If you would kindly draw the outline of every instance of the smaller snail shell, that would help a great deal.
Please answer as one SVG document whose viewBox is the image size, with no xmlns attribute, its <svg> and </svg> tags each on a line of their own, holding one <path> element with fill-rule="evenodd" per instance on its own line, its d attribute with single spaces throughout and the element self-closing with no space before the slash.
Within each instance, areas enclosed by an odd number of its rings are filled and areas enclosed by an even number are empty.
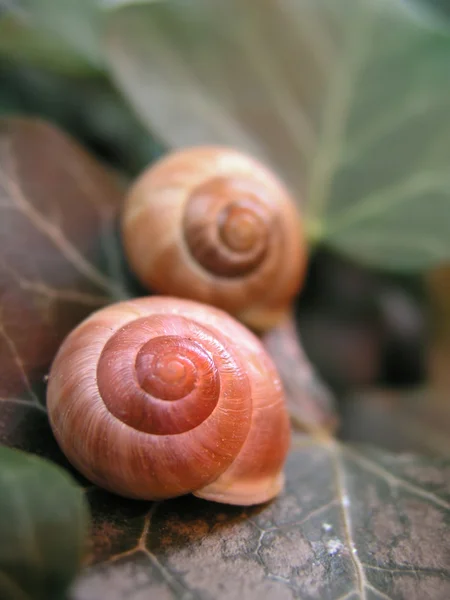
<svg viewBox="0 0 450 600">
<path fill-rule="evenodd" d="M 63 343 L 54 361 L 49 377 L 47 400 L 50 422 L 59 445 L 76 468 L 94 483 L 124 496 L 145 499 L 164 499 L 192 492 L 199 497 L 234 504 L 256 504 L 273 498 L 283 486 L 282 470 L 290 439 L 289 421 L 277 372 L 258 339 L 243 326 L 224 312 L 195 302 L 163 297 L 153 297 L 132 300 L 109 306 L 93 314 L 73 331 Z"/>
<path fill-rule="evenodd" d="M 160 293 L 201 301 L 226 310 L 250 326 L 260 330 L 270 328 L 284 316 L 303 279 L 306 261 L 306 244 L 303 237 L 301 221 L 291 198 L 284 186 L 272 173 L 257 161 L 235 150 L 221 147 L 194 147 L 169 154 L 144 172 L 131 189 L 124 205 L 122 228 L 125 251 L 132 268 L 143 284 Z"/>
</svg>

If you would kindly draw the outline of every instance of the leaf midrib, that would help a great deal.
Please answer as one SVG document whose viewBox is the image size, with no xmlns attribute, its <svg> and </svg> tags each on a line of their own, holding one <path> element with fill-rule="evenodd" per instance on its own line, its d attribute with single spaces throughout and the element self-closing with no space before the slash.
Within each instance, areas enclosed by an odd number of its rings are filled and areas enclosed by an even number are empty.
<svg viewBox="0 0 450 600">
<path fill-rule="evenodd" d="M 317 155 L 314 161 L 308 192 L 307 213 L 308 230 L 319 232 L 314 241 L 320 241 L 323 221 L 330 195 L 331 188 L 342 149 L 351 105 L 351 99 L 358 73 L 371 46 L 372 38 L 370 31 L 373 15 L 370 10 L 365 10 L 360 7 L 349 22 L 352 26 L 343 34 L 346 40 L 342 56 L 342 69 L 336 68 L 331 78 L 329 89 L 324 102 L 322 134 L 319 138 Z"/>
</svg>

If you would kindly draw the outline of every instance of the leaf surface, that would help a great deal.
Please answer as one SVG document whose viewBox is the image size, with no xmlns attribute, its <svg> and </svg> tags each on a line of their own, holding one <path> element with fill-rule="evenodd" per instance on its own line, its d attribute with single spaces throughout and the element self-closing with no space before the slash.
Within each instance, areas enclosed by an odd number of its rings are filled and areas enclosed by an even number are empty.
<svg viewBox="0 0 450 600">
<path fill-rule="evenodd" d="M 448 165 L 450 150 L 450 32 L 428 12 L 402 0 L 303 0 L 282 2 L 242 0 L 170 0 L 166 2 L 127 3 L 110 12 L 105 45 L 111 70 L 122 90 L 148 127 L 173 147 L 202 143 L 221 143 L 237 146 L 267 161 L 290 184 L 304 210 L 311 240 L 326 243 L 360 261 L 390 269 L 423 269 L 450 258 L 450 181 Z"/>
<path fill-rule="evenodd" d="M 286 491 L 270 505 L 245 510 L 206 502 L 190 497 L 150 505 L 120 501 L 112 512 L 108 495 L 94 490 L 91 495 L 94 518 L 94 543 L 91 567 L 85 571 L 74 587 L 72 600 L 100 600 L 107 589 L 110 600 L 140 600 L 150 596 L 163 599 L 282 599 L 377 600 L 381 599 L 444 600 L 450 595 L 449 542 L 450 496 L 450 461 L 426 461 L 414 456 L 397 456 L 372 450 L 317 443 L 296 438 L 288 464 Z"/>
<path fill-rule="evenodd" d="M 65 471 L 49 462 L 31 455 L 0 446 L 0 597 L 4 600 L 15 600 L 60 598 L 80 567 L 85 552 L 88 529 L 88 507 L 84 493 Z"/>
<path fill-rule="evenodd" d="M 2 119 L 0 123 L 0 362 L 2 369 L 0 380 L 0 442 L 45 455 L 53 453 L 55 444 L 50 436 L 43 400 L 45 377 L 52 359 L 62 340 L 76 324 L 94 310 L 126 294 L 123 281 L 123 263 L 116 240 L 115 218 L 123 195 L 113 177 L 71 140 L 52 126 L 30 119 Z"/>
<path fill-rule="evenodd" d="M 88 73 L 92 70 L 88 61 L 70 48 L 61 49 L 61 41 L 39 28 L 34 26 L 20 14 L 7 13 L 4 15 L 0 13 L 0 56 L 21 63 L 26 63 L 52 69 L 61 72 L 76 75 Z"/>
<path fill-rule="evenodd" d="M 429 456 L 450 456 L 450 405 L 448 401 L 448 386 L 445 391 L 434 388 L 431 384 L 417 389 L 400 392 L 395 390 L 376 389 L 353 394 L 342 403 L 341 411 L 343 424 L 340 434 L 346 439 L 354 442 L 371 444 L 391 451 L 408 453 L 415 452 Z M 448 367 L 446 367 L 446 378 L 448 381 Z M 448 364 L 448 353 L 446 357 Z"/>
<path fill-rule="evenodd" d="M 92 67 L 98 69 L 102 67 L 103 59 L 99 41 L 100 35 L 101 11 L 101 0 L 22 0 L 20 8 L 23 15 L 33 28 L 60 43 L 64 51 L 86 61 Z"/>
</svg>

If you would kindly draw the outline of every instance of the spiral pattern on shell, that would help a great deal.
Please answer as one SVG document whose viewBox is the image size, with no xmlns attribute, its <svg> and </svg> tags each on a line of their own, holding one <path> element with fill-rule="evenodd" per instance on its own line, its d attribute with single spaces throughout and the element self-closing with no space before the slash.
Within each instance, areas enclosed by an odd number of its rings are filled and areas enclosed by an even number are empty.
<svg viewBox="0 0 450 600">
<path fill-rule="evenodd" d="M 57 440 L 65 454 L 78 470 L 96 484 L 127 497 L 146 499 L 163 499 L 192 492 L 201 497 L 234 504 L 253 504 L 266 501 L 279 493 L 283 483 L 282 469 L 289 443 L 289 423 L 280 381 L 273 365 L 257 338 L 231 317 L 221 311 L 195 302 L 163 297 L 152 297 L 132 300 L 107 307 L 93 314 L 68 336 L 56 357 L 49 378 L 47 401 L 50 421 Z"/>
<path fill-rule="evenodd" d="M 259 329 L 270 327 L 280 319 L 299 289 L 304 272 L 306 257 L 301 222 L 293 201 L 281 182 L 259 162 L 233 149 L 218 147 L 194 147 L 169 154 L 144 172 L 131 189 L 124 207 L 122 225 L 125 250 L 130 263 L 138 278 L 148 287 L 161 293 L 198 300 L 227 310 L 248 324 Z"/>
</svg>

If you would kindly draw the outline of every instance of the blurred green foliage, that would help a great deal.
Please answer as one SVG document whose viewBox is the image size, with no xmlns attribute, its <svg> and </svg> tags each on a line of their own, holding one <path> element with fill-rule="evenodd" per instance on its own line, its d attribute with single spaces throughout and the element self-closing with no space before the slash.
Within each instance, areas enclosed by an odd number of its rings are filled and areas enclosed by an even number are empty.
<svg viewBox="0 0 450 600">
<path fill-rule="evenodd" d="M 140 172 L 148 163 L 161 153 L 162 145 L 144 129 L 123 99 L 104 75 L 95 77 L 57 72 L 25 63 L 0 60 L 0 115 L 16 114 L 38 116 L 58 125 L 71 134 L 98 156 L 126 176 L 133 176 Z"/>
<path fill-rule="evenodd" d="M 24 452 L 0 446 L 0 597 L 4 600 L 61 600 L 67 587 L 78 571 L 87 549 L 87 539 L 89 523 L 89 511 L 86 498 L 82 490 L 67 472 L 51 462 Z"/>
<path fill-rule="evenodd" d="M 450 258 L 450 178 L 447 159 L 450 154 L 450 32 L 434 14 L 402 0 L 308 0 L 280 4 L 267 0 L 190 0 L 128 4 L 108 14 L 104 40 L 106 57 L 114 78 L 148 129 L 156 132 L 172 147 L 217 143 L 235 146 L 260 158 L 277 172 L 289 185 L 302 210 L 310 245 L 325 245 L 367 265 L 397 271 L 422 271 Z"/>
<path fill-rule="evenodd" d="M 0 4 L 0 115 L 17 114 L 39 116 L 61 126 L 102 159 L 127 176 L 134 176 L 162 152 L 162 144 L 143 128 L 121 95 L 114 87 L 104 68 L 103 59 L 100 47 L 100 0 L 15 0 Z"/>
</svg>

